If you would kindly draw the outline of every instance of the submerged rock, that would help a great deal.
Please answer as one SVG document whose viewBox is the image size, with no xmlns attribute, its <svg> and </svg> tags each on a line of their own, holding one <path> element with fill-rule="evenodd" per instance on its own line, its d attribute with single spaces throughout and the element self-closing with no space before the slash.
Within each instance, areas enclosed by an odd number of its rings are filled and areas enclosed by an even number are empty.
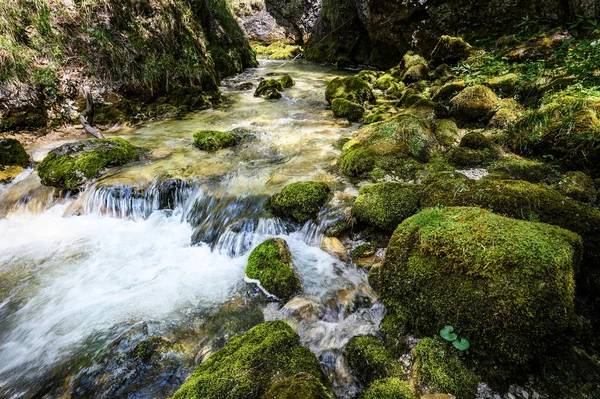
<svg viewBox="0 0 600 399">
<path fill-rule="evenodd" d="M 435 208 L 425 210 L 403 222 L 391 238 L 383 265 L 370 277 L 388 311 L 382 325 L 419 332 L 426 335 L 436 335 L 445 324 L 452 325 L 457 333 L 471 342 L 471 354 L 479 363 L 479 369 L 482 374 L 500 374 L 506 378 L 528 366 L 560 342 L 575 321 L 574 304 L 574 273 L 580 263 L 582 246 L 581 238 L 573 233 L 555 226 L 506 218 L 478 208 Z"/>
<path fill-rule="evenodd" d="M 275 194 L 271 199 L 268 205 L 272 211 L 276 214 L 284 217 L 288 217 L 300 223 L 304 223 L 317 216 L 320 209 L 326 204 L 329 199 L 331 192 L 327 184 L 318 182 L 300 182 L 287 185 L 279 194 Z"/>
<path fill-rule="evenodd" d="M 38 166 L 38 173 L 43 185 L 69 190 L 77 188 L 85 184 L 92 179 L 98 177 L 110 168 L 122 165 L 139 159 L 139 152 L 135 147 L 123 139 L 119 138 L 93 139 L 63 145 L 51 151 Z"/>
<path fill-rule="evenodd" d="M 239 143 L 240 137 L 231 133 L 216 131 L 198 130 L 193 134 L 194 144 L 203 151 L 212 152 L 225 148 L 232 147 Z"/>
<path fill-rule="evenodd" d="M 281 300 L 286 301 L 301 291 L 301 284 L 300 279 L 293 266 L 292 257 L 286 242 L 281 239 L 268 239 L 253 250 L 248 259 L 246 270 L 247 277 L 258 280 L 263 288 Z"/>
<path fill-rule="evenodd" d="M 173 399 L 206 398 L 240 399 L 255 398 L 294 398 L 293 393 L 307 392 L 309 396 L 319 399 L 330 399 L 331 397 L 326 387 L 327 381 L 321 370 L 319 362 L 309 349 L 302 347 L 298 335 L 281 320 L 260 324 L 244 334 L 232 337 L 225 347 L 213 355 L 197 368 L 177 392 L 173 395 Z"/>
</svg>

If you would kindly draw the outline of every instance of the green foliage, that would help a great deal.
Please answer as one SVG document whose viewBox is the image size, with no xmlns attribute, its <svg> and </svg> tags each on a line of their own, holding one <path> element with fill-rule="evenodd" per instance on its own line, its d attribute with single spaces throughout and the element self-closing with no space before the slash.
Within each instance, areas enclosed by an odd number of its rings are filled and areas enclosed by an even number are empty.
<svg viewBox="0 0 600 399">
<path fill-rule="evenodd" d="M 173 395 L 173 399 L 249 399 L 262 397 L 267 394 L 280 399 L 275 393 L 288 391 L 290 385 L 313 393 L 315 389 L 322 394 L 324 389 L 319 387 L 315 379 L 322 384 L 326 381 L 322 373 L 319 362 L 310 350 L 301 346 L 298 335 L 282 321 L 274 321 L 261 324 L 244 334 L 231 338 L 225 347 L 213 355 L 196 369 L 178 391 Z M 303 397 L 286 396 L 283 392 L 281 398 L 290 399 L 309 399 L 311 396 Z M 319 399 L 328 397 L 323 394 Z M 310 374 L 314 379 L 305 375 Z"/>
<path fill-rule="evenodd" d="M 368 383 L 383 378 L 393 376 L 396 372 L 397 366 L 390 352 L 385 349 L 382 341 L 373 336 L 356 336 L 349 341 L 344 350 L 344 353 L 351 369 L 357 378 L 364 383 Z"/>
<path fill-rule="evenodd" d="M 440 331 L 440 336 L 446 340 L 451 342 L 457 340 L 458 338 L 457 334 L 453 332 L 454 328 L 451 326 L 446 326 L 441 330 Z"/>
<path fill-rule="evenodd" d="M 425 338 L 414 348 L 414 352 L 416 373 L 419 384 L 433 388 L 437 391 L 452 394 L 458 399 L 474 399 L 476 395 L 479 382 L 478 378 L 460 358 L 457 354 L 452 351 L 443 343 L 435 339 Z"/>
<path fill-rule="evenodd" d="M 316 217 L 321 207 L 325 205 L 329 199 L 330 194 L 330 190 L 327 184 L 318 182 L 300 182 L 287 185 L 280 193 L 275 195 L 271 198 L 270 205 L 271 210 L 277 214 L 282 216 L 289 217 L 298 222 L 304 223 L 313 218 Z"/>
<path fill-rule="evenodd" d="M 418 211 L 420 200 L 420 187 L 412 184 L 398 183 L 390 182 L 361 186 L 359 195 L 352 206 L 352 214 L 360 220 L 383 230 L 392 231 L 403 221 L 407 218 L 413 215 Z"/>
<path fill-rule="evenodd" d="M 44 93 L 47 97 L 54 98 L 59 97 L 60 93 L 58 89 L 59 80 L 54 70 L 50 68 L 45 68 L 36 70 L 32 75 L 32 82 L 34 86 Z"/>
<path fill-rule="evenodd" d="M 369 385 L 368 389 L 359 397 L 362 399 L 416 399 L 416 397 L 413 393 L 408 383 L 397 378 L 392 378 L 394 377 L 375 381 Z"/>
<path fill-rule="evenodd" d="M 580 238 L 575 234 L 554 226 L 506 218 L 478 208 L 430 208 L 404 221 L 395 232 L 389 243 L 384 263 L 375 279 L 378 292 L 388 311 L 385 317 L 405 325 L 410 332 L 432 335 L 438 332 L 440 322 L 446 322 L 468 337 L 472 344 L 471 355 L 475 357 L 483 374 L 494 373 L 495 367 L 501 368 L 505 376 L 529 366 L 561 341 L 574 322 L 574 271 L 579 265 L 582 244 Z"/>
<path fill-rule="evenodd" d="M 248 259 L 248 263 L 246 269 L 246 275 L 252 279 L 259 280 L 262 286 L 270 293 L 274 295 L 279 299 L 286 301 L 301 291 L 301 285 L 300 280 L 292 265 L 292 258 L 286 243 L 280 239 L 270 239 L 265 241 L 253 250 Z"/>
<path fill-rule="evenodd" d="M 29 156 L 19 141 L 15 139 L 0 139 L 0 166 L 19 166 L 24 168 L 29 165 Z"/>
<path fill-rule="evenodd" d="M 235 135 L 230 133 L 217 131 L 198 130 L 193 134 L 194 144 L 200 149 L 204 151 L 213 152 L 225 148 L 235 146 L 241 140 Z"/>
<path fill-rule="evenodd" d="M 93 139 L 70 144 L 66 144 L 50 152 L 38 166 L 38 171 L 42 184 L 68 190 L 76 189 L 84 184 L 89 180 L 99 176 L 108 168 L 119 166 L 138 159 L 139 155 L 138 150 L 124 139 L 117 138 L 109 139 Z"/>
</svg>

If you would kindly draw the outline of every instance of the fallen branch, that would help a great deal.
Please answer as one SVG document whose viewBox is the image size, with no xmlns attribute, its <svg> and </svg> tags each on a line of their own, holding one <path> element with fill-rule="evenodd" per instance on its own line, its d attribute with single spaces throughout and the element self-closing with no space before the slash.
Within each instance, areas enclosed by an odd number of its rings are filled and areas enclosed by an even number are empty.
<svg viewBox="0 0 600 399">
<path fill-rule="evenodd" d="M 95 129 L 92 126 L 94 114 L 93 98 L 89 87 L 85 86 L 83 90 L 86 101 L 86 107 L 84 111 L 79 115 L 79 119 L 85 130 L 91 135 L 95 137 L 101 139 L 105 137 Z M 89 123 L 86 118 L 87 117 L 89 118 Z"/>
</svg>

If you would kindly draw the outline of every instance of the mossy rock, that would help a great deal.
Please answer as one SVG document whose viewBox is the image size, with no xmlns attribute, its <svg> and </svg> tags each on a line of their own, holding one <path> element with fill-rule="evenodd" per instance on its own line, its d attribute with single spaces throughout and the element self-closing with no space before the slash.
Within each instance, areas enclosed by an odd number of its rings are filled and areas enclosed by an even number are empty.
<svg viewBox="0 0 600 399">
<path fill-rule="evenodd" d="M 287 74 L 279 78 L 279 83 L 280 82 L 283 88 L 283 89 L 290 88 L 294 86 L 295 86 L 295 82 L 291 76 Z"/>
<path fill-rule="evenodd" d="M 12 165 L 14 166 L 0 166 L 0 184 L 10 183 L 11 182 L 20 174 L 24 171 L 24 168 L 20 166 L 16 166 Z"/>
<path fill-rule="evenodd" d="M 279 382 L 272 386 L 270 390 L 266 394 L 261 397 L 261 399 L 331 399 L 333 398 L 321 381 L 310 373 L 298 373 Z"/>
<path fill-rule="evenodd" d="M 174 395 L 172 399 L 199 399 L 203 398 L 226 399 L 243 399 L 260 398 L 269 393 L 269 398 L 289 398 L 289 396 L 273 396 L 277 393 L 284 395 L 286 386 L 294 384 L 297 390 L 305 389 L 310 392 L 314 389 L 315 381 L 305 375 L 308 374 L 325 386 L 326 380 L 321 370 L 319 362 L 309 349 L 302 347 L 298 336 L 288 325 L 281 321 L 274 321 L 260 324 L 244 334 L 232 337 L 225 347 L 214 354 L 197 368 Z"/>
<path fill-rule="evenodd" d="M 25 168 L 29 165 L 30 161 L 29 156 L 19 141 L 15 139 L 0 139 L 0 166 L 19 166 Z"/>
<path fill-rule="evenodd" d="M 431 55 L 431 60 L 435 65 L 444 64 L 453 64 L 467 58 L 474 53 L 474 48 L 460 37 L 454 37 L 446 35 L 442 35 Z"/>
<path fill-rule="evenodd" d="M 378 273 L 371 276 L 388 311 L 385 317 L 394 323 L 406 326 L 410 331 L 432 336 L 436 334 L 446 325 L 452 325 L 457 332 L 471 343 L 470 353 L 477 361 L 484 376 L 498 366 L 508 375 L 526 368 L 551 348 L 557 346 L 572 327 L 575 319 L 574 306 L 574 273 L 580 261 L 582 247 L 581 238 L 572 232 L 550 225 L 507 218 L 479 208 L 450 208 L 427 209 L 404 221 L 394 233 L 388 246 L 385 260 Z"/>
<path fill-rule="evenodd" d="M 445 206 L 476 206 L 490 209 L 495 213 L 518 219 L 537 221 L 554 225 L 570 230 L 580 235 L 584 241 L 586 257 L 597 259 L 600 255 L 600 215 L 599 211 L 577 201 L 569 199 L 555 189 L 545 185 L 516 180 L 500 180 L 484 179 L 477 181 L 461 178 L 446 179 L 439 178 L 424 187 L 420 205 L 424 207 Z"/>
<path fill-rule="evenodd" d="M 365 243 L 367 244 L 362 244 L 355 248 L 351 251 L 351 258 L 354 259 L 358 259 L 368 257 L 375 255 L 375 247 L 371 244 Z"/>
<path fill-rule="evenodd" d="M 284 90 L 284 86 L 280 80 L 272 79 L 263 79 L 259 84 L 256 90 L 255 89 L 254 97 L 263 97 L 270 100 L 275 99 L 280 99 L 282 96 L 281 92 Z"/>
<path fill-rule="evenodd" d="M 422 56 L 412 51 L 408 51 L 403 57 L 402 60 L 402 64 L 404 68 L 408 68 L 421 64 L 427 64 L 427 60 Z"/>
<path fill-rule="evenodd" d="M 287 185 L 279 194 L 275 194 L 271 199 L 269 205 L 270 209 L 275 213 L 281 216 L 288 217 L 300 223 L 304 223 L 311 219 L 316 217 L 320 209 L 328 202 L 331 191 L 326 183 L 314 182 L 300 182 Z"/>
<path fill-rule="evenodd" d="M 340 168 L 343 173 L 350 176 L 361 176 L 366 175 L 375 170 L 392 173 L 403 178 L 412 178 L 416 172 L 422 167 L 422 163 L 428 162 L 432 156 L 439 149 L 439 145 L 427 122 L 411 114 L 401 114 L 390 119 L 363 127 L 354 138 L 344 145 L 340 161 Z"/>
<path fill-rule="evenodd" d="M 43 185 L 55 187 L 68 190 L 75 189 L 85 184 L 92 179 L 98 177 L 110 168 L 120 166 L 139 159 L 139 152 L 135 147 L 123 139 L 119 138 L 93 139 L 63 145 L 51 151 L 38 166 L 37 170 Z"/>
<path fill-rule="evenodd" d="M 413 83 L 429 79 L 429 67 L 424 63 L 420 63 L 415 65 L 408 67 L 402 76 L 402 81 L 406 83 Z"/>
<path fill-rule="evenodd" d="M 231 133 L 216 131 L 200 130 L 193 133 L 194 144 L 203 151 L 212 152 L 225 148 L 233 147 L 239 143 L 240 137 Z"/>
<path fill-rule="evenodd" d="M 458 147 L 450 151 L 448 155 L 448 159 L 451 164 L 461 167 L 476 167 L 485 166 L 499 159 L 501 155 L 496 145 L 484 135 L 478 132 L 469 132 L 461 140 L 459 149 Z"/>
<path fill-rule="evenodd" d="M 551 156 L 560 163 L 571 169 L 583 169 L 595 176 L 600 175 L 600 149 L 596 144 L 600 137 L 600 98 L 577 92 L 560 92 L 543 98 L 544 103 L 540 108 L 529 113 L 510 129 L 507 136 L 506 143 L 510 149 L 522 155 L 545 156 Z"/>
<path fill-rule="evenodd" d="M 475 373 L 466 365 L 457 352 L 452 347 L 450 343 L 441 341 L 439 339 L 425 338 L 414 348 L 412 353 L 415 360 L 413 367 L 412 374 L 415 386 L 423 386 L 435 392 L 446 393 L 454 395 L 458 399 L 475 399 L 479 383 L 479 379 Z"/>
<path fill-rule="evenodd" d="M 361 70 L 356 76 L 363 80 L 369 84 L 373 86 L 380 76 L 381 72 L 377 71 L 369 70 Z"/>
<path fill-rule="evenodd" d="M 286 301 L 300 292 L 302 288 L 300 280 L 293 266 L 292 257 L 286 242 L 281 239 L 270 239 L 265 241 L 253 250 L 248 259 L 248 263 L 246 269 L 246 276 L 252 279 L 259 281 L 262 287 L 282 301 Z"/>
<path fill-rule="evenodd" d="M 490 166 L 488 170 L 493 178 L 499 177 L 500 180 L 524 180 L 532 183 L 549 182 L 555 182 L 560 178 L 560 174 L 555 166 L 550 164 L 535 160 L 528 159 L 515 156 L 503 158 Z"/>
<path fill-rule="evenodd" d="M 375 381 L 369 385 L 369 386 L 360 397 L 360 399 L 418 399 L 412 391 L 409 384 L 405 381 L 399 380 L 401 379 L 393 377 Z"/>
<path fill-rule="evenodd" d="M 406 88 L 403 82 L 395 82 L 390 85 L 385 94 L 385 98 L 392 100 L 400 100 L 403 96 L 406 89 Z"/>
<path fill-rule="evenodd" d="M 385 91 L 392 87 L 393 84 L 398 83 L 397 79 L 391 75 L 386 73 L 375 81 L 374 86 L 377 89 Z"/>
<path fill-rule="evenodd" d="M 302 52 L 301 46 L 291 45 L 282 41 L 279 41 L 272 43 L 268 46 L 259 45 L 259 44 L 253 46 L 253 49 L 256 54 L 257 55 L 265 57 L 270 60 L 290 60 L 294 58 Z"/>
<path fill-rule="evenodd" d="M 467 87 L 465 82 L 461 80 L 454 80 L 443 85 L 440 89 L 432 98 L 433 101 L 440 102 L 446 104 L 458 93 L 465 89 Z"/>
<path fill-rule="evenodd" d="M 372 103 L 375 101 L 375 97 L 372 91 L 371 86 L 362 79 L 357 76 L 352 76 L 343 78 L 339 77 L 332 80 L 327 86 L 325 94 L 327 101 L 330 105 L 335 98 L 340 98 L 359 104 L 368 103 L 366 102 Z"/>
<path fill-rule="evenodd" d="M 520 76 L 515 73 L 510 73 L 490 78 L 484 83 L 491 88 L 495 92 L 500 94 L 505 97 L 510 97 L 514 96 L 517 92 L 517 87 L 519 82 Z"/>
<path fill-rule="evenodd" d="M 453 147 L 459 140 L 459 131 L 458 127 L 454 121 L 449 119 L 436 119 L 432 125 L 434 134 L 438 142 L 444 147 Z"/>
<path fill-rule="evenodd" d="M 130 358 L 139 360 L 143 363 L 149 364 L 153 359 L 159 355 L 161 350 L 168 349 L 173 346 L 173 343 L 161 337 L 152 337 L 143 341 L 136 345 L 134 349 L 129 353 Z"/>
<path fill-rule="evenodd" d="M 465 123 L 474 122 L 488 123 L 493 115 L 500 101 L 494 92 L 484 85 L 476 85 L 467 88 L 459 93 L 450 100 L 450 112 L 456 119 Z"/>
<path fill-rule="evenodd" d="M 365 114 L 365 110 L 362 106 L 342 98 L 337 98 L 332 101 L 332 109 L 336 117 L 345 118 L 352 122 L 357 122 L 361 120 Z"/>
<path fill-rule="evenodd" d="M 514 126 L 521 118 L 523 114 L 522 107 L 518 104 L 516 100 L 512 99 L 504 99 L 501 100 L 497 110 L 494 115 L 489 122 L 488 126 L 489 128 L 504 129 L 508 129 Z"/>
<path fill-rule="evenodd" d="M 349 341 L 344 349 L 344 354 L 350 368 L 354 374 L 361 382 L 365 383 L 392 376 L 396 373 L 397 366 L 390 352 L 386 350 L 381 340 L 374 336 L 356 336 Z"/>
<path fill-rule="evenodd" d="M 403 221 L 407 218 L 413 215 L 418 211 L 420 202 L 420 189 L 419 185 L 390 182 L 364 186 L 360 188 L 359 196 L 356 199 L 352 207 L 352 214 L 359 220 L 387 231 L 392 231 Z"/>
<path fill-rule="evenodd" d="M 596 202 L 598 197 L 598 190 L 594 181 L 589 176 L 582 172 L 578 171 L 568 172 L 567 171 L 558 185 L 559 191 L 571 198 L 586 203 L 592 204 Z"/>
</svg>

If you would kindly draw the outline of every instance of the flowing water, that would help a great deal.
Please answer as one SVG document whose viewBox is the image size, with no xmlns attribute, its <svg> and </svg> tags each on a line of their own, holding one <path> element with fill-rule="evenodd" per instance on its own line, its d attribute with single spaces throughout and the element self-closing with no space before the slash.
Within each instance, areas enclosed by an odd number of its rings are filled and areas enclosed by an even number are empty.
<svg viewBox="0 0 600 399">
<path fill-rule="evenodd" d="M 357 127 L 333 118 L 324 101 L 324 87 L 339 72 L 311 64 L 266 62 L 261 68 L 250 70 L 223 83 L 224 103 L 214 109 L 202 111 L 180 120 L 161 121 L 112 133 L 146 150 L 143 160 L 111 172 L 78 194 L 59 196 L 55 190 L 42 186 L 35 172 L 29 169 L 11 184 L 0 187 L 0 397 L 123 397 L 138 398 L 170 396 L 203 358 L 223 345 L 227 338 L 264 320 L 285 319 L 297 327 L 303 343 L 318 355 L 341 397 L 351 397 L 355 387 L 345 372 L 340 350 L 353 335 L 376 332 L 384 311 L 367 285 L 365 273 L 319 249 L 325 226 L 340 217 L 344 199 L 356 189 L 331 171 L 331 165 L 339 155 L 339 140 L 351 136 Z M 292 316 L 293 311 L 280 305 L 243 275 L 249 251 L 269 236 L 286 239 L 303 282 L 302 300 L 309 302 L 314 310 L 306 317 Z M 264 212 L 265 200 L 290 182 L 307 180 L 325 181 L 337 192 L 333 200 L 321 213 L 318 220 L 299 227 Z M 227 130 L 244 128 L 252 138 L 236 148 L 209 154 L 194 148 L 191 134 L 198 129 Z M 253 92 L 234 89 L 241 82 L 256 82 L 269 73 L 289 73 L 298 84 L 285 92 L 282 101 L 270 102 L 252 96 Z M 158 356 L 147 362 L 130 354 L 150 337 L 163 337 L 166 343 Z M 37 160 L 62 142 L 53 142 L 29 150 Z"/>
</svg>

